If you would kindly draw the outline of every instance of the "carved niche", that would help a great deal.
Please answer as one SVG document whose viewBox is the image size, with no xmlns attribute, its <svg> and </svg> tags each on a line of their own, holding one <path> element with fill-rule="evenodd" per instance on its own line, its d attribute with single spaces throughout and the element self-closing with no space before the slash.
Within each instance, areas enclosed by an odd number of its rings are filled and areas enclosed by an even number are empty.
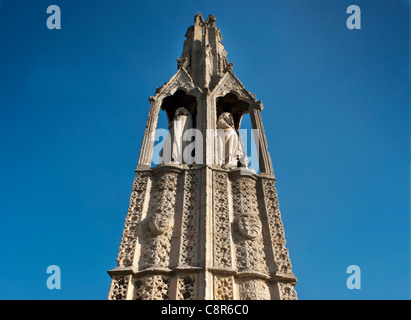
<svg viewBox="0 0 411 320">
<path fill-rule="evenodd" d="M 179 266 L 198 266 L 198 246 L 199 224 L 199 174 L 198 170 L 190 170 L 185 172 L 184 181 L 184 193 L 182 217 L 181 238 L 181 242 L 179 260 Z"/>
<path fill-rule="evenodd" d="M 213 174 L 213 209 L 214 213 L 213 218 L 214 240 L 214 267 L 230 268 L 232 266 L 231 251 L 231 233 L 229 212 L 228 193 L 228 176 L 226 172 L 214 171 Z"/>
<path fill-rule="evenodd" d="M 236 253 L 237 271 L 255 271 L 268 274 L 268 270 L 265 259 L 265 252 L 262 231 L 262 226 L 259 213 L 258 202 L 255 177 L 238 175 L 233 177 L 232 187 L 234 216 L 234 224 L 233 240 L 235 245 Z"/>
<path fill-rule="evenodd" d="M 143 235 L 141 238 L 142 243 L 141 248 L 141 252 L 139 264 L 140 269 L 144 269 L 150 267 L 154 267 L 167 268 L 169 265 L 171 245 L 172 229 L 173 231 L 178 174 L 174 172 L 170 173 L 163 172 L 158 175 L 153 177 L 154 181 L 151 191 L 151 197 L 148 211 L 143 228 Z"/>
</svg>

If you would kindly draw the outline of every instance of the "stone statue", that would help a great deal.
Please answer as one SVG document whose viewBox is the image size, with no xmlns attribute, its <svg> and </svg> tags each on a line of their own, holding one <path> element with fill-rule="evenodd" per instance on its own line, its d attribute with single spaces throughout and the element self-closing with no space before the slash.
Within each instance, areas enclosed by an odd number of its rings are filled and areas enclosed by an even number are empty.
<svg viewBox="0 0 411 320">
<path fill-rule="evenodd" d="M 248 161 L 245 154 L 241 140 L 236 131 L 234 125 L 234 120 L 232 115 L 228 112 L 223 112 L 219 117 L 217 123 L 217 164 L 222 165 L 226 167 L 237 167 L 240 160 L 240 166 L 248 167 Z"/>
<path fill-rule="evenodd" d="M 185 148 L 191 141 L 183 141 L 183 136 L 186 131 L 192 128 L 192 117 L 190 112 L 184 107 L 179 107 L 175 112 L 173 120 L 169 123 L 169 133 L 166 138 L 164 144 L 161 154 L 160 163 L 175 163 L 180 164 L 184 163 L 183 158 L 183 152 Z"/>
</svg>

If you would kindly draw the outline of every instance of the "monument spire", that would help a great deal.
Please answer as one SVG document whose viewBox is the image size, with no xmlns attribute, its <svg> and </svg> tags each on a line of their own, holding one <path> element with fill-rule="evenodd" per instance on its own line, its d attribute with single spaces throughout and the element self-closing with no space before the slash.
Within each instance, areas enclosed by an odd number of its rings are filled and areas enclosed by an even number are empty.
<svg viewBox="0 0 411 320">
<path fill-rule="evenodd" d="M 168 299 L 172 300 L 207 299 L 225 300 L 240 299 L 298 299 L 294 287 L 296 283 L 288 253 L 275 185 L 276 181 L 265 135 L 261 113 L 263 106 L 243 85 L 233 72 L 232 64 L 228 62 L 220 31 L 216 27 L 215 19 L 211 14 L 205 22 L 200 13 L 194 17 L 194 25 L 188 28 L 177 72 L 149 98 L 150 106 L 134 180 L 127 214 L 117 260 L 117 267 L 109 271 L 112 280 L 108 299 Z M 250 151 L 243 143 L 238 133 L 243 117 L 250 117 L 257 155 L 258 170 L 249 169 L 248 155 Z M 153 156 L 159 112 L 167 114 L 168 125 L 159 160 L 154 163 Z"/>
<path fill-rule="evenodd" d="M 226 58 L 227 54 L 221 41 L 222 37 L 219 29 L 216 28 L 216 19 L 210 14 L 205 22 L 200 12 L 194 17 L 194 25 L 189 27 L 185 35 L 186 39 L 184 43 L 183 50 L 181 57 L 177 59 L 178 64 L 178 68 L 184 67 L 191 76 L 195 84 L 202 89 L 206 88 L 212 90 L 227 69 L 233 67 Z"/>
</svg>

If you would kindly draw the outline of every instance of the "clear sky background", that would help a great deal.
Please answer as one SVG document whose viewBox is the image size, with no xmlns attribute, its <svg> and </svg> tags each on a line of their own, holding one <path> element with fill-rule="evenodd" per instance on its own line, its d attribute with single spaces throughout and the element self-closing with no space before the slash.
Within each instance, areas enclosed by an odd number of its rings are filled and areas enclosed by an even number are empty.
<svg viewBox="0 0 411 320">
<path fill-rule="evenodd" d="M 409 53 L 410 41 L 408 0 L 267 1 L 202 1 L 0 0 L 0 299 L 107 299 L 110 279 L 106 271 L 115 267 L 134 174 L 149 108 L 148 97 L 177 71 L 176 59 L 180 56 L 186 30 L 194 21 L 195 13 L 214 14 L 235 73 L 247 88 L 262 100 L 265 108 L 262 114 L 275 173 L 287 244 L 298 283 L 296 287 L 299 299 L 410 299 L 409 140 L 410 66 Z M 59 5 L 62 12 L 62 30 L 48 30 L 46 8 L 51 4 Z M 348 30 L 346 8 L 353 3 L 361 7 L 362 30 Z M 48 265 L 60 265 L 62 290 L 49 290 L 46 286 Z M 348 290 L 346 268 L 354 264 L 361 268 L 361 290 Z"/>
</svg>

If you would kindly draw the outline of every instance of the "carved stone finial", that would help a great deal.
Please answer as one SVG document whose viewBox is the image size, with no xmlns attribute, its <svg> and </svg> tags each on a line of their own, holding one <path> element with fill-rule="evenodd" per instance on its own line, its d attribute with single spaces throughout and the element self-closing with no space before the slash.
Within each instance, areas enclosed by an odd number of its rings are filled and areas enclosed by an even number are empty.
<svg viewBox="0 0 411 320">
<path fill-rule="evenodd" d="M 181 58 L 177 58 L 177 62 L 178 68 L 179 69 L 183 67 L 183 68 L 187 69 L 188 63 L 187 57 L 179 57 Z"/>
<path fill-rule="evenodd" d="M 216 18 L 212 15 L 210 14 L 206 21 L 206 26 L 209 27 L 215 27 Z"/>
<path fill-rule="evenodd" d="M 204 25 L 204 23 L 205 23 L 203 18 L 200 12 L 198 12 L 195 16 L 194 20 L 196 25 Z"/>
<path fill-rule="evenodd" d="M 224 73 L 231 72 L 233 72 L 233 69 L 234 63 L 228 63 L 226 67 L 224 69 Z"/>
</svg>

